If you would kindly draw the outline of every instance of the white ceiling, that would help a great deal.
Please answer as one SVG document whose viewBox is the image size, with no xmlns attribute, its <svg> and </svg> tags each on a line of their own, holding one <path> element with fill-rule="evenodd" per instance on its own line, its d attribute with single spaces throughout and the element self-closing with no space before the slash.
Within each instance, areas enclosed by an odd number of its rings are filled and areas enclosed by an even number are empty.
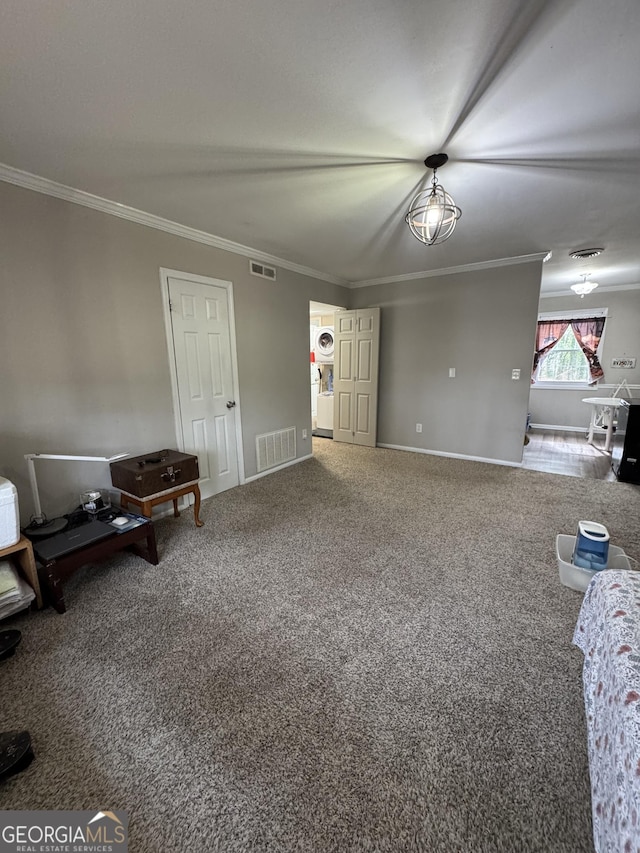
<svg viewBox="0 0 640 853">
<path fill-rule="evenodd" d="M 640 185 L 640 3 L 636 0 L 380 0 L 180 0 L 3 0 L 0 10 L 1 117 L 0 162 L 352 282 L 553 251 L 543 273 L 543 291 L 564 291 L 586 271 L 605 288 L 639 285 Z M 451 159 L 437 176 L 463 212 L 453 237 L 441 246 L 426 247 L 413 238 L 403 220 L 409 201 L 428 174 L 423 158 L 445 150 Z M 587 263 L 568 259 L 569 250 L 596 245 L 607 251 Z"/>
</svg>

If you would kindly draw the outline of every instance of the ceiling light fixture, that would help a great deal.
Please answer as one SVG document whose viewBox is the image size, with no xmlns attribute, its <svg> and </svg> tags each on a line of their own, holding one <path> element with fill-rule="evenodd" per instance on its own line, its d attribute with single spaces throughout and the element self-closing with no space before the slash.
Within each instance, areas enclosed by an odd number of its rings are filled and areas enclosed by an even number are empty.
<svg viewBox="0 0 640 853">
<path fill-rule="evenodd" d="M 444 153 L 430 155 L 424 162 L 426 166 L 433 171 L 432 186 L 430 190 L 421 191 L 414 198 L 405 217 L 406 222 L 412 234 L 420 241 L 426 245 L 434 245 L 446 241 L 451 235 L 461 214 L 460 208 L 456 206 L 452 198 L 437 181 L 436 171 L 448 161 L 448 156 Z"/>
<path fill-rule="evenodd" d="M 588 282 L 586 280 L 589 276 L 589 274 L 582 274 L 583 281 L 575 284 L 570 287 L 578 295 L 584 299 L 584 295 L 591 293 L 594 289 L 598 287 L 598 282 Z"/>
</svg>

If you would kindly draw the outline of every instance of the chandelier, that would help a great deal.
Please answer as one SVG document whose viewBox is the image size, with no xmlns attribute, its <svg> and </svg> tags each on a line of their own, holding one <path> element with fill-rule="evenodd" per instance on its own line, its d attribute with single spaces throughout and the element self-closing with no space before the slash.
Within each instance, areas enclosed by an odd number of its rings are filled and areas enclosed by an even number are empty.
<svg viewBox="0 0 640 853">
<path fill-rule="evenodd" d="M 589 282 L 586 280 L 590 274 L 582 274 L 583 281 L 575 284 L 570 287 L 578 295 L 584 299 L 584 295 L 591 293 L 594 289 L 598 287 L 598 282 Z"/>
<path fill-rule="evenodd" d="M 414 198 L 405 217 L 406 222 L 412 234 L 425 245 L 434 245 L 446 241 L 452 234 L 462 211 L 455 204 L 451 197 L 437 181 L 436 173 L 438 168 L 444 165 L 448 160 L 448 155 L 444 153 L 430 155 L 424 162 L 426 166 L 433 170 L 432 189 L 419 192 Z"/>
</svg>

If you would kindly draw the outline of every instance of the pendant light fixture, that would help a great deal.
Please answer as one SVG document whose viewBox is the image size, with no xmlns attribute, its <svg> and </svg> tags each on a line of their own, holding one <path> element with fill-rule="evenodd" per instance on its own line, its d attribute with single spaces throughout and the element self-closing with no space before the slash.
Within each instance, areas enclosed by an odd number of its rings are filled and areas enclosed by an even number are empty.
<svg viewBox="0 0 640 853">
<path fill-rule="evenodd" d="M 591 293 L 594 289 L 598 287 L 598 282 L 587 282 L 586 278 L 588 278 L 590 274 L 582 274 L 583 281 L 575 284 L 570 287 L 578 295 L 584 299 L 584 295 Z"/>
<path fill-rule="evenodd" d="M 434 245 L 446 241 L 451 235 L 461 214 L 460 208 L 456 206 L 452 198 L 437 181 L 436 171 L 448 161 L 448 155 L 444 153 L 430 155 L 424 162 L 426 166 L 433 171 L 432 185 L 430 190 L 422 191 L 415 196 L 406 215 L 405 220 L 412 234 L 425 245 Z"/>
</svg>

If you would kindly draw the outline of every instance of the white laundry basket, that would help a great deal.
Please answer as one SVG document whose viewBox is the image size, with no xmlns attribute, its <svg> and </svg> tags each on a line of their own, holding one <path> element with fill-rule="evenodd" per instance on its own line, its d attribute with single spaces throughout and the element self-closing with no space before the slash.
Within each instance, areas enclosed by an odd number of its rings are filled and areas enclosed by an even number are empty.
<svg viewBox="0 0 640 853">
<path fill-rule="evenodd" d="M 600 571 L 581 567 L 572 563 L 572 558 L 577 537 L 573 535 L 558 534 L 556 538 L 556 550 L 560 580 L 564 585 L 573 589 L 585 592 L 592 578 Z M 632 568 L 630 559 L 622 548 L 609 544 L 607 569 L 601 571 L 612 569 L 623 569 L 628 570 Z"/>
</svg>

